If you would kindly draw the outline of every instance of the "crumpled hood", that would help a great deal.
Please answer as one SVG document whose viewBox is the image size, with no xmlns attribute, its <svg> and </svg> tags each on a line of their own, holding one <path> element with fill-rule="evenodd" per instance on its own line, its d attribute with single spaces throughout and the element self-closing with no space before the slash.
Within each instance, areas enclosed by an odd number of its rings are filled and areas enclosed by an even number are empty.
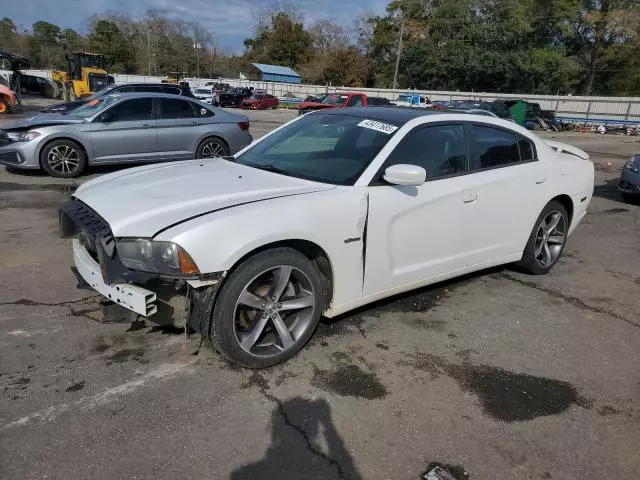
<svg viewBox="0 0 640 480">
<path fill-rule="evenodd" d="M 44 126 L 49 126 L 65 124 L 79 124 L 84 123 L 84 119 L 76 117 L 71 117 L 67 115 L 53 114 L 39 114 L 39 115 L 15 122 L 2 129 L 9 131 L 16 129 L 26 130 Z"/>
<path fill-rule="evenodd" d="M 304 194 L 332 189 L 334 186 L 281 175 L 245 166 L 221 159 L 215 160 L 207 159 L 166 163 L 158 165 L 150 165 L 125 170 L 101 177 L 85 183 L 76 190 L 74 196 L 91 207 L 110 224 L 113 234 L 117 237 L 153 237 L 161 230 L 189 219 L 238 205 L 285 196 Z"/>
</svg>

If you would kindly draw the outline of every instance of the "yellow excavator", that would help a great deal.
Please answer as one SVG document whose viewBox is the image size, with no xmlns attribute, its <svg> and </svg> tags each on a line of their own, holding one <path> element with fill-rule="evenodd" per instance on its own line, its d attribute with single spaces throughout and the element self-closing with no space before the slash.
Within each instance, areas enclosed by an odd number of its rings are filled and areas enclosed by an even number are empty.
<svg viewBox="0 0 640 480">
<path fill-rule="evenodd" d="M 58 84 L 63 95 L 64 101 L 75 101 L 86 97 L 114 83 L 114 78 L 107 73 L 107 63 L 103 55 L 83 52 L 75 52 L 65 57 L 67 64 L 67 71 L 57 70 L 52 71 L 52 80 Z"/>
</svg>

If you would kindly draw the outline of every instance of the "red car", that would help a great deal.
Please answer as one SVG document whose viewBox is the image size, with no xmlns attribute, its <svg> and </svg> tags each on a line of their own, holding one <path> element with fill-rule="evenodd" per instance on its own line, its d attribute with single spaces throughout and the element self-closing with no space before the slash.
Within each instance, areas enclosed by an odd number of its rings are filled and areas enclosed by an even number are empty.
<svg viewBox="0 0 640 480">
<path fill-rule="evenodd" d="M 249 97 L 243 100 L 240 106 L 243 109 L 251 109 L 255 110 L 262 109 L 266 109 L 270 108 L 275 109 L 279 106 L 279 100 L 275 96 L 268 94 L 254 94 Z"/>
</svg>

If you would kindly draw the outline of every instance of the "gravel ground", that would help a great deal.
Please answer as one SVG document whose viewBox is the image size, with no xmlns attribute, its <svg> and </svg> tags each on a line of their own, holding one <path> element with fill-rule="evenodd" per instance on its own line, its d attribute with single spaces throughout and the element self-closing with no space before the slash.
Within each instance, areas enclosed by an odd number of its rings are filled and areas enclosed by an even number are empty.
<svg viewBox="0 0 640 480">
<path fill-rule="evenodd" d="M 620 202 L 615 186 L 622 164 L 640 146 L 635 138 L 581 135 L 554 135 L 591 153 L 597 167 L 597 188 L 587 217 L 571 238 L 564 256 L 550 276 L 528 277 L 505 267 L 486 271 L 382 302 L 321 324 L 313 340 L 302 353 L 281 367 L 253 372 L 229 366 L 196 338 L 148 323 L 130 323 L 127 315 L 89 291 L 78 290 L 70 269 L 72 261 L 69 241 L 57 238 L 57 206 L 66 200 L 72 181 L 0 170 L 0 479 L 34 479 L 205 478 L 216 479 L 417 479 L 437 461 L 462 479 L 466 470 L 472 479 L 637 479 L 640 468 L 640 306 L 639 207 Z M 252 112 L 252 134 L 260 136 L 294 115 L 295 111 Z M 79 181 L 105 172 L 99 169 Z"/>
</svg>

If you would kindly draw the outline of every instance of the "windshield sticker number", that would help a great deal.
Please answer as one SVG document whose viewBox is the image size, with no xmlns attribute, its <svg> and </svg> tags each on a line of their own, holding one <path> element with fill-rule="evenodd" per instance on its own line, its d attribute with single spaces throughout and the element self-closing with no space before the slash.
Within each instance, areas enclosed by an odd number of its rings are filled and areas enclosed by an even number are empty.
<svg viewBox="0 0 640 480">
<path fill-rule="evenodd" d="M 361 127 L 367 128 L 378 131 L 383 133 L 390 134 L 394 133 L 398 128 L 397 126 L 377 121 L 371 120 L 363 120 L 357 125 Z"/>
<path fill-rule="evenodd" d="M 200 113 L 201 115 L 205 115 L 207 114 L 207 110 L 205 108 L 201 108 Z"/>
</svg>

